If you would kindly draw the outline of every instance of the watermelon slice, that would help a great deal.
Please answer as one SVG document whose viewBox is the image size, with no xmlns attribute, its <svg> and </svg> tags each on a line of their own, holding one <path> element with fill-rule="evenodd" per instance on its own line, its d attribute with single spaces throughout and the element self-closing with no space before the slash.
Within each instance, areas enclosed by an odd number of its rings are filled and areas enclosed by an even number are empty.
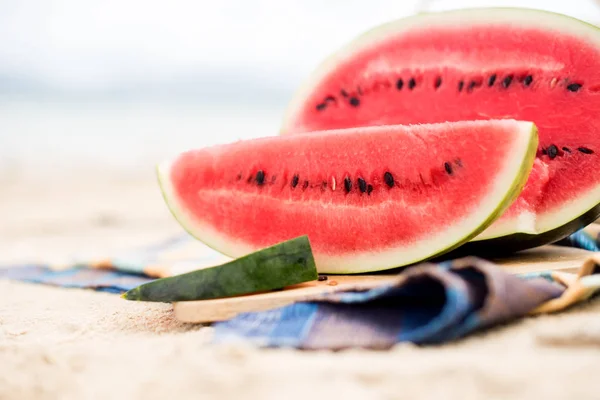
<svg viewBox="0 0 600 400">
<path fill-rule="evenodd" d="M 537 143 L 537 132 L 534 123 L 506 120 L 358 128 L 298 135 L 268 137 L 189 151 L 158 166 L 158 177 L 165 199 L 175 217 L 193 236 L 226 255 L 237 257 L 294 237 L 308 235 L 319 272 L 352 273 L 389 269 L 427 259 L 453 249 L 478 234 L 505 210 L 522 189 L 534 160 Z"/>
<path fill-rule="evenodd" d="M 282 128 L 282 134 L 374 125 L 430 123 L 463 120 L 510 119 L 533 121 L 539 129 L 540 143 L 533 172 L 522 195 L 501 218 L 474 240 L 488 240 L 485 247 L 505 250 L 519 250 L 559 240 L 600 217 L 600 29 L 564 15 L 526 9 L 499 8 L 458 10 L 418 15 L 386 24 L 361 36 L 326 60 L 297 92 L 290 104 Z"/>
</svg>

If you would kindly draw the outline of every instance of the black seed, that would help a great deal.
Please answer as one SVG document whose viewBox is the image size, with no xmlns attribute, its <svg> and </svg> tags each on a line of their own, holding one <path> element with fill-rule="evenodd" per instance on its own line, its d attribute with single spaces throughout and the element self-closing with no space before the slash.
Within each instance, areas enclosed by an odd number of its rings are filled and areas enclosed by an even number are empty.
<svg viewBox="0 0 600 400">
<path fill-rule="evenodd" d="M 370 184 L 368 184 L 367 189 L 367 194 L 370 195 L 373 190 L 373 186 Z"/>
<path fill-rule="evenodd" d="M 490 76 L 488 80 L 488 85 L 489 87 L 493 86 L 496 80 L 497 76 L 498 75 L 494 74 Z"/>
<path fill-rule="evenodd" d="M 413 90 L 416 85 L 416 82 L 414 78 L 411 78 L 408 83 L 408 88 L 411 90 Z"/>
<path fill-rule="evenodd" d="M 322 189 L 325 190 L 327 186 L 327 181 L 322 181 Z"/>
<path fill-rule="evenodd" d="M 367 189 L 367 185 L 365 180 L 361 178 L 357 178 L 359 179 L 357 180 L 359 189 L 362 193 L 365 193 Z"/>
<path fill-rule="evenodd" d="M 317 104 L 316 109 L 316 110 L 320 111 L 324 110 L 327 106 L 327 104 L 323 103 L 319 103 L 321 104 Z"/>
<path fill-rule="evenodd" d="M 453 169 L 450 163 L 446 162 L 444 164 L 445 171 L 450 175 L 452 175 L 453 171 Z"/>
<path fill-rule="evenodd" d="M 528 86 L 532 83 L 533 79 L 534 78 L 530 75 L 526 75 L 523 80 L 523 84 L 526 86 Z"/>
<path fill-rule="evenodd" d="M 319 275 L 318 277 L 318 281 L 324 281 L 328 280 L 328 276 L 324 275 Z"/>
<path fill-rule="evenodd" d="M 585 154 L 593 154 L 594 152 L 594 151 L 588 148 L 584 147 L 578 147 L 577 150 L 582 153 Z"/>
<path fill-rule="evenodd" d="M 305 180 L 303 184 L 303 187 L 301 188 L 306 189 L 309 185 L 309 181 L 307 180 Z"/>
<path fill-rule="evenodd" d="M 505 88 L 508 88 L 512 82 L 513 78 L 513 76 L 511 75 L 509 75 L 505 77 L 502 82 L 502 86 Z"/>
<path fill-rule="evenodd" d="M 549 146 L 547 150 L 547 153 L 550 159 L 554 159 L 558 154 L 558 147 L 553 144 Z"/>
<path fill-rule="evenodd" d="M 546 148 L 542 148 L 542 154 L 545 155 L 547 154 L 547 152 Z"/>
<path fill-rule="evenodd" d="M 476 81 L 471 81 L 468 86 L 467 89 L 467 91 L 471 92 L 473 89 L 481 85 L 480 84 L 480 83 Z"/>
<path fill-rule="evenodd" d="M 397 80 L 396 84 L 396 88 L 399 90 L 401 90 L 403 87 L 404 83 L 402 79 L 401 78 Z"/>
<path fill-rule="evenodd" d="M 346 177 L 344 180 L 344 186 L 345 190 L 347 193 L 351 191 L 352 187 L 352 183 L 349 177 Z"/>
<path fill-rule="evenodd" d="M 577 83 L 572 83 L 567 86 L 567 89 L 572 92 L 577 92 L 582 86 L 581 84 Z"/>
<path fill-rule="evenodd" d="M 462 91 L 464 85 L 464 81 L 460 80 L 462 81 L 459 81 L 458 86 L 458 90 L 459 92 Z"/>
<path fill-rule="evenodd" d="M 394 186 L 394 179 L 393 175 L 389 172 L 385 172 L 384 175 L 384 180 L 387 186 L 391 188 Z"/>
<path fill-rule="evenodd" d="M 299 177 L 298 175 L 294 175 L 292 179 L 291 186 L 293 188 L 294 188 L 298 185 L 299 181 Z"/>
<path fill-rule="evenodd" d="M 568 153 L 571 153 L 571 150 L 567 147 L 562 147 L 562 150 Z"/>
<path fill-rule="evenodd" d="M 260 185 L 264 184 L 265 179 L 265 175 L 263 171 L 261 170 L 259 170 L 256 175 L 256 181 L 258 185 Z"/>
<path fill-rule="evenodd" d="M 349 101 L 352 106 L 356 107 L 360 104 L 360 100 L 359 99 L 355 97 L 351 97 Z"/>
<path fill-rule="evenodd" d="M 435 89 L 437 89 L 441 86 L 442 82 L 442 80 L 441 76 L 438 76 L 435 81 L 434 85 Z"/>
<path fill-rule="evenodd" d="M 344 97 L 348 97 L 348 93 L 343 89 L 341 89 L 340 94 Z"/>
</svg>

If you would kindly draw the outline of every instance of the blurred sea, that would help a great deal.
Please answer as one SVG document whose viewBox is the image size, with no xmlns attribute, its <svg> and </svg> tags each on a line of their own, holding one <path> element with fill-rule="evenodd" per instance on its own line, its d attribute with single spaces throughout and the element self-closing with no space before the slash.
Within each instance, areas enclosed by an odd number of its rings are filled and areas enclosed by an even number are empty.
<svg viewBox="0 0 600 400">
<path fill-rule="evenodd" d="M 161 160 L 187 149 L 261 136 L 268 136 L 277 134 L 286 104 L 258 104 L 228 103 L 208 104 L 204 102 L 169 101 L 163 102 L 87 102 L 77 103 L 57 101 L 7 100 L 0 102 L 0 180 L 31 179 L 58 179 L 94 172 L 113 174 L 133 175 L 153 173 L 154 165 Z"/>
</svg>

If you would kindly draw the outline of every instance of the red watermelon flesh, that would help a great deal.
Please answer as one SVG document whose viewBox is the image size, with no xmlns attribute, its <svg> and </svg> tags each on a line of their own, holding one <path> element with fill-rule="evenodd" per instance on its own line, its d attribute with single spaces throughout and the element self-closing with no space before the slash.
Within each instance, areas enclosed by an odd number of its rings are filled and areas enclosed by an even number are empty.
<svg viewBox="0 0 600 400">
<path fill-rule="evenodd" d="M 520 232 L 536 235 L 547 232 L 546 242 L 556 240 L 580 228 L 582 224 L 570 224 L 565 230 L 560 227 L 584 215 L 588 223 L 599 216 L 600 196 L 600 29 L 563 15 L 524 9 L 476 9 L 417 15 L 379 27 L 358 38 L 325 61 L 299 90 L 290 104 L 282 129 L 283 134 L 371 125 L 429 123 L 466 120 L 500 119 L 504 118 L 533 121 L 539 129 L 540 141 L 536 164 L 525 189 L 512 208 L 477 239 L 500 237 Z M 481 157 L 481 163 L 487 163 L 487 157 Z"/>
<path fill-rule="evenodd" d="M 369 127 L 298 135 L 267 137 L 190 151 L 160 165 L 158 172 L 164 196 L 175 217 L 192 235 L 224 254 L 237 257 L 291 238 L 308 235 L 319 270 L 323 272 L 364 272 L 402 266 L 435 256 L 458 246 L 483 230 L 508 207 L 523 187 L 533 162 L 537 145 L 537 132 L 533 123 L 506 120 L 433 124 L 429 125 Z"/>
</svg>

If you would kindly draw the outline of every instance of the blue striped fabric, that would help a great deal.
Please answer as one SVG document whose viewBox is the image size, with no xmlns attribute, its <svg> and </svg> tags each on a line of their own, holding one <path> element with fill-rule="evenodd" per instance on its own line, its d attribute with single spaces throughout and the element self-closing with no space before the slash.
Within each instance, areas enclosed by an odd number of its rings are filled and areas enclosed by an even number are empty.
<svg viewBox="0 0 600 400">
<path fill-rule="evenodd" d="M 260 346 L 275 347 L 292 347 L 306 349 L 341 349 L 350 347 L 387 348 L 399 342 L 411 342 L 421 344 L 441 343 L 462 337 L 474 331 L 523 316 L 544 302 L 560 296 L 564 291 L 564 287 L 541 276 L 524 279 L 505 272 L 492 263 L 476 258 L 465 258 L 452 261 L 449 268 L 441 268 L 437 265 L 423 265 L 406 270 L 397 284 L 360 292 L 335 294 L 322 301 L 316 302 L 298 303 L 268 311 L 242 314 L 230 320 L 215 324 L 215 341 L 219 343 L 241 341 L 250 341 Z"/>
<path fill-rule="evenodd" d="M 387 348 L 399 342 L 408 341 L 421 344 L 441 343 L 463 337 L 475 331 L 524 316 L 549 301 L 559 298 L 570 289 L 556 281 L 554 273 L 546 272 L 517 276 L 509 274 L 490 262 L 471 257 L 437 264 L 423 264 L 408 268 L 398 275 L 398 282 L 392 286 L 388 284 L 368 291 L 338 293 L 318 302 L 305 302 L 262 312 L 242 314 L 230 320 L 215 324 L 215 342 L 248 341 L 261 346 L 276 347 L 281 346 L 308 349 L 340 349 L 350 347 Z M 203 246 L 186 235 L 167 239 L 147 247 L 136 249 L 101 260 L 75 260 L 71 266 L 39 265 L 32 264 L 0 268 L 0 278 L 71 288 L 84 288 L 114 293 L 121 293 L 155 279 L 225 262 L 227 258 Z M 558 245 L 582 248 L 594 252 L 600 251 L 598 236 L 599 224 L 593 225 L 560 241 Z M 581 277 L 581 292 L 574 297 L 583 300 L 600 289 L 600 275 Z M 589 274 L 600 273 L 600 268 L 591 268 Z"/>
</svg>

